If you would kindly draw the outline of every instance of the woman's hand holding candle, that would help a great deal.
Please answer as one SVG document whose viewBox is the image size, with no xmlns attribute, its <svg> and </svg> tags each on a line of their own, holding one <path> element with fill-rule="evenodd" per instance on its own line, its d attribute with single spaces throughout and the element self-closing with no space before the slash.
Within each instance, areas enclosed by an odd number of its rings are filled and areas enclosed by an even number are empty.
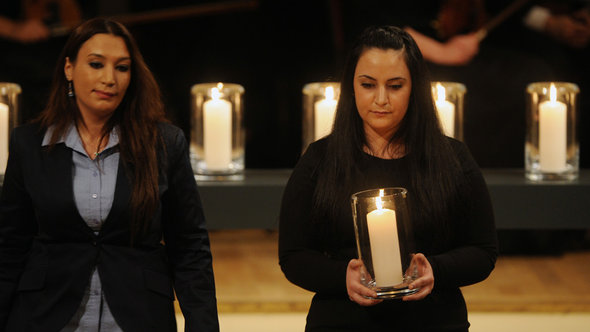
<svg viewBox="0 0 590 332">
<path fill-rule="evenodd" d="M 432 268 L 426 257 L 423 254 L 420 253 L 413 255 L 412 260 L 409 269 L 416 269 L 419 277 L 413 282 L 409 286 L 410 289 L 420 288 L 418 292 L 414 294 L 403 297 L 403 301 L 411 301 L 424 299 L 428 295 L 431 293 L 434 286 L 434 277 Z"/>
<path fill-rule="evenodd" d="M 368 288 L 361 283 L 361 273 L 362 261 L 358 259 L 352 259 L 349 263 L 347 269 L 346 276 L 346 280 L 347 292 L 351 301 L 353 301 L 362 306 L 370 306 L 375 305 L 383 301 L 381 300 L 372 299 L 378 296 L 376 292 Z"/>
</svg>

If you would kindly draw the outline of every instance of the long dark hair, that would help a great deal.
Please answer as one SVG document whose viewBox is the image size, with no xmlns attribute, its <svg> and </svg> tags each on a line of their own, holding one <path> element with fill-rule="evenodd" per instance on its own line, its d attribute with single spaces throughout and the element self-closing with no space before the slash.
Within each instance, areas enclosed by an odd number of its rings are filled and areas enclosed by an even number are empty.
<svg viewBox="0 0 590 332">
<path fill-rule="evenodd" d="M 162 142 L 158 132 L 157 123 L 166 120 L 159 87 L 153 75 L 146 64 L 131 34 L 122 24 L 108 19 L 94 18 L 81 24 L 70 34 L 57 63 L 49 98 L 48 104 L 38 118 L 43 128 L 55 126 L 50 142 L 50 146 L 54 145 L 72 123 L 76 123 L 82 118 L 75 99 L 67 96 L 68 82 L 64 73 L 66 57 L 75 63 L 80 47 L 95 34 L 105 33 L 120 37 L 124 40 L 131 57 L 131 80 L 123 99 L 103 129 L 103 138 L 118 125 L 119 149 L 128 176 L 132 183 L 130 205 L 132 213 L 130 223 L 132 238 L 147 228 L 148 221 L 156 209 L 158 201 L 158 160 L 155 147 Z"/>
<path fill-rule="evenodd" d="M 351 184 L 358 177 L 356 165 L 363 154 L 363 148 L 367 143 L 362 120 L 358 113 L 354 97 L 353 83 L 355 68 L 362 53 L 370 48 L 401 50 L 411 75 L 412 87 L 408 108 L 400 126 L 389 142 L 402 142 L 409 164 L 410 180 L 415 192 L 411 193 L 413 205 L 420 208 L 412 208 L 416 220 L 430 220 L 444 228 L 450 208 L 449 201 L 455 197 L 457 184 L 453 180 L 460 170 L 458 162 L 447 139 L 443 135 L 439 125 L 431 92 L 431 85 L 428 72 L 420 50 L 410 35 L 401 29 L 393 26 L 369 27 L 361 35 L 353 47 L 346 64 L 341 81 L 341 93 L 337 108 L 333 130 L 328 139 L 328 147 L 319 175 L 314 199 L 316 211 L 324 211 L 328 217 L 334 216 L 341 207 L 342 199 L 348 199 L 351 188 L 343 187 L 343 184 Z"/>
</svg>

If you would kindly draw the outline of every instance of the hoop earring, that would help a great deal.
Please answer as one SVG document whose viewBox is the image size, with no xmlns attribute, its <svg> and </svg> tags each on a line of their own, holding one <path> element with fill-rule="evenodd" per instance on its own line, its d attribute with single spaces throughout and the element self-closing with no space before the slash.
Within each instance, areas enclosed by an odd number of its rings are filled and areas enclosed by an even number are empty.
<svg viewBox="0 0 590 332">
<path fill-rule="evenodd" d="M 71 98 L 74 97 L 74 94 L 72 81 L 68 81 L 68 89 L 67 96 Z"/>
</svg>

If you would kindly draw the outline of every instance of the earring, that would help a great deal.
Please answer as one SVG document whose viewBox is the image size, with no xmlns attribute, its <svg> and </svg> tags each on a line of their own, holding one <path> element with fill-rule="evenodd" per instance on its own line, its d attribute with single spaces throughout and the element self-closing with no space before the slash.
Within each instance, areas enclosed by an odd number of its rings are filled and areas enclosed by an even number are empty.
<svg viewBox="0 0 590 332">
<path fill-rule="evenodd" d="M 68 90 L 67 94 L 69 98 L 74 97 L 74 94 L 72 81 L 68 81 Z"/>
</svg>

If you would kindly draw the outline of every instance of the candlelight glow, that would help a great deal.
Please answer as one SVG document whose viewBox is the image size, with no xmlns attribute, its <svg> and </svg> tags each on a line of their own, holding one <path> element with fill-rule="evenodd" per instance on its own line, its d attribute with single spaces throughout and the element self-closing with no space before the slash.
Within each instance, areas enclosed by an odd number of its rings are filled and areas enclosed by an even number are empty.
<svg viewBox="0 0 590 332">
<path fill-rule="evenodd" d="M 437 90 L 437 101 L 441 102 L 446 100 L 446 91 L 444 87 L 439 83 L 438 82 L 436 86 Z"/>
<path fill-rule="evenodd" d="M 211 91 L 211 96 L 213 100 L 219 100 L 221 95 L 218 88 L 212 88 Z"/>
<path fill-rule="evenodd" d="M 383 208 L 383 203 L 381 197 L 385 196 L 384 195 L 384 189 L 380 189 L 379 192 L 379 197 L 376 198 L 376 206 L 378 210 L 382 210 Z"/>
<path fill-rule="evenodd" d="M 552 102 L 556 102 L 556 88 L 554 84 L 552 83 L 551 82 L 550 89 L 550 101 Z"/>
<path fill-rule="evenodd" d="M 325 99 L 328 100 L 334 100 L 334 88 L 331 86 L 327 86 L 325 90 Z"/>
</svg>

